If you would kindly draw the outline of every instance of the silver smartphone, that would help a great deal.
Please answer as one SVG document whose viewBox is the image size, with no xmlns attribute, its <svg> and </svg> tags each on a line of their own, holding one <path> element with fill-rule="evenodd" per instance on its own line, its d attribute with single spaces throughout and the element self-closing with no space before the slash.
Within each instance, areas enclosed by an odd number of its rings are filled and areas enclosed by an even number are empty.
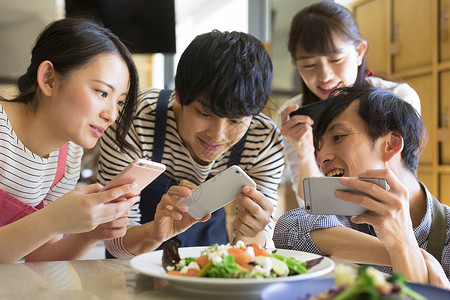
<svg viewBox="0 0 450 300">
<path fill-rule="evenodd" d="M 358 194 L 364 194 L 362 192 L 352 189 L 341 184 L 339 182 L 340 177 L 308 177 L 303 180 L 305 207 L 306 211 L 311 214 L 335 215 L 354 216 L 368 211 L 362 206 L 339 199 L 334 196 L 334 192 L 337 190 L 342 190 L 352 192 Z M 386 190 L 388 189 L 388 184 L 386 180 L 381 178 L 357 178 L 361 180 L 371 182 L 381 187 Z"/>
<path fill-rule="evenodd" d="M 182 200 L 184 202 L 189 206 L 188 212 L 194 219 L 200 219 L 210 213 L 215 211 L 236 199 L 236 195 L 242 192 L 242 187 L 245 185 L 257 188 L 255 183 L 238 165 L 234 165 L 201 184 L 192 190 L 191 196 Z"/>
</svg>

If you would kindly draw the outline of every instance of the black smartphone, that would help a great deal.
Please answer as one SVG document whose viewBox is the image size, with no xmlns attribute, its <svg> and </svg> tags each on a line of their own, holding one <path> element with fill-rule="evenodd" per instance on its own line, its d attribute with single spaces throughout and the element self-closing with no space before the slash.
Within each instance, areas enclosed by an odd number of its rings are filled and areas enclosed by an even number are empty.
<svg viewBox="0 0 450 300">
<path fill-rule="evenodd" d="M 290 117 L 291 117 L 295 115 L 305 115 L 309 116 L 315 123 L 317 121 L 325 109 L 328 102 L 327 100 L 319 100 L 319 101 L 309 104 L 303 106 L 298 109 L 297 110 L 290 113 Z"/>
</svg>

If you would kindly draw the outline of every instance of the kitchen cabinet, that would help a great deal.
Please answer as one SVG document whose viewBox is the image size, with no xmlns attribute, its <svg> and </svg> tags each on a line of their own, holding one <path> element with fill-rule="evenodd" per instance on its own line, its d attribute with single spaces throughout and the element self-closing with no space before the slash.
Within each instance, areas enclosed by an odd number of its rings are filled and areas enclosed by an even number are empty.
<svg viewBox="0 0 450 300">
<path fill-rule="evenodd" d="M 438 18 L 440 29 L 440 33 L 439 37 L 440 41 L 440 61 L 450 61 L 450 0 L 440 0 L 439 20 Z"/>
<path fill-rule="evenodd" d="M 429 4 L 435 1 L 411 0 L 392 0 L 393 11 L 392 20 L 392 42 L 391 53 L 393 57 L 393 71 L 398 72 L 416 67 L 427 66 L 432 63 L 432 36 L 429 31 L 432 27 L 433 17 L 432 18 L 433 6 Z"/>
<path fill-rule="evenodd" d="M 391 35 L 390 34 L 390 18 L 389 14 L 390 4 L 390 0 L 381 0 L 377 1 L 372 1 L 368 2 L 364 5 L 358 6 L 358 13 L 354 15 L 361 32 L 365 32 L 363 38 L 369 41 L 377 41 L 377 43 L 369 43 L 369 50 L 366 56 L 366 61 L 370 62 L 370 68 L 377 74 L 388 74 L 390 71 L 390 58 L 384 54 L 390 52 L 390 41 L 384 37 Z"/>
<path fill-rule="evenodd" d="M 421 100 L 422 115 L 428 134 L 428 142 L 421 156 L 418 171 L 418 177 L 441 202 L 450 204 L 450 134 L 450 0 L 362 0 L 353 2 L 351 8 L 359 25 L 362 37 L 369 42 L 369 50 L 367 56 L 367 64 L 369 68 L 375 71 L 375 75 L 380 75 L 389 79 L 400 79 L 416 90 Z"/>
</svg>

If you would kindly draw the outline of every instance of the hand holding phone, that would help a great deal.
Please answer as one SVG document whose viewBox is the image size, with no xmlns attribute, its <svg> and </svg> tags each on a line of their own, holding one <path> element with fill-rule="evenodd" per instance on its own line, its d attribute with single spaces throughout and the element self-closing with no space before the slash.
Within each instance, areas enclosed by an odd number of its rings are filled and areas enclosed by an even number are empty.
<svg viewBox="0 0 450 300">
<path fill-rule="evenodd" d="M 290 117 L 292 117 L 295 115 L 306 115 L 310 117 L 314 122 L 318 122 L 317 121 L 325 109 L 328 102 L 325 100 L 319 100 L 319 101 L 309 104 L 302 106 L 296 110 L 290 113 Z"/>
<path fill-rule="evenodd" d="M 241 192 L 244 185 L 250 186 L 256 188 L 255 182 L 238 166 L 234 165 L 201 184 L 192 190 L 191 196 L 182 200 L 182 201 L 186 203 L 189 207 L 187 212 L 194 218 L 198 220 L 224 206 L 235 199 L 237 194 Z"/>
<path fill-rule="evenodd" d="M 362 194 L 371 197 L 371 196 L 343 185 L 339 181 L 340 177 L 309 177 L 304 179 L 303 183 L 305 206 L 306 211 L 311 214 L 336 215 L 352 216 L 359 215 L 367 211 L 365 208 L 359 205 L 339 199 L 334 196 L 334 192 L 337 190 L 342 190 L 358 194 Z M 388 188 L 388 184 L 386 180 L 382 178 L 356 178 L 360 180 L 371 182 L 387 190 Z"/>
<path fill-rule="evenodd" d="M 123 170 L 118 174 L 109 182 L 105 185 L 101 191 L 120 186 L 126 184 L 137 183 L 137 194 L 125 194 L 123 197 L 129 198 L 137 195 L 143 189 L 161 174 L 165 171 L 166 168 L 164 164 L 159 163 L 144 159 L 137 159 L 132 162 Z"/>
</svg>

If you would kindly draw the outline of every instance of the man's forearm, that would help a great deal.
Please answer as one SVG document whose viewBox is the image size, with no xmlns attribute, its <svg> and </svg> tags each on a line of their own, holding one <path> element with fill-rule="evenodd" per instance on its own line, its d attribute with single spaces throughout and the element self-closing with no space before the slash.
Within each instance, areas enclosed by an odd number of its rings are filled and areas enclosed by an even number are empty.
<svg viewBox="0 0 450 300">
<path fill-rule="evenodd" d="M 391 262 L 389 254 L 381 242 L 376 237 L 345 227 L 334 227 L 331 228 L 310 231 L 311 238 L 320 251 L 326 255 L 327 255 L 359 263 L 382 265 L 390 266 Z"/>
</svg>

